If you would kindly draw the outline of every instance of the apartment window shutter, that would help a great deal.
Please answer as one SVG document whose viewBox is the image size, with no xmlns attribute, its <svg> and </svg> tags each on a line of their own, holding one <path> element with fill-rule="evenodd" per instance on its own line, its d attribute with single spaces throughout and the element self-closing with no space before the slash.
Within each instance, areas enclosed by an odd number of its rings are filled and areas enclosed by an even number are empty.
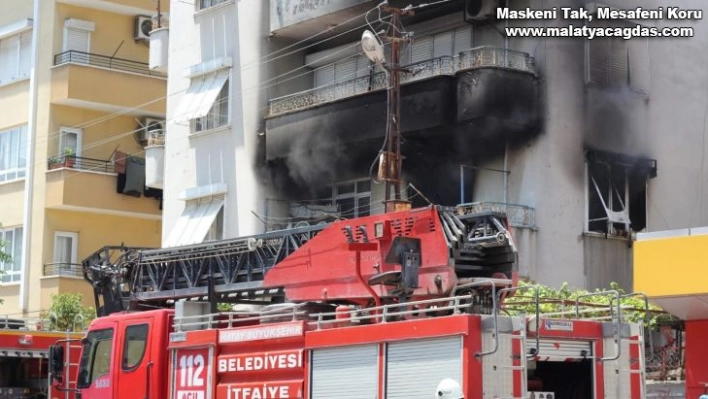
<svg viewBox="0 0 708 399">
<path fill-rule="evenodd" d="M 609 69 L 609 84 L 613 86 L 624 86 L 628 84 L 628 64 L 627 41 L 620 38 L 612 38 L 610 41 L 610 53 L 608 69 Z"/>
<path fill-rule="evenodd" d="M 19 36 L 16 35 L 0 40 L 0 84 L 8 83 L 17 77 L 18 65 L 18 47 L 20 43 Z"/>
<path fill-rule="evenodd" d="M 315 87 L 320 87 L 329 85 L 334 84 L 335 80 L 335 64 L 329 64 L 315 69 L 314 74 Z"/>
<path fill-rule="evenodd" d="M 356 77 L 357 61 L 356 57 L 351 57 L 346 59 L 339 61 L 335 63 L 335 82 L 339 83 L 354 79 Z"/>
<path fill-rule="evenodd" d="M 363 56 L 358 56 L 357 58 L 356 77 L 365 77 L 370 75 L 371 62 L 367 57 Z"/>
<path fill-rule="evenodd" d="M 433 40 L 433 57 L 431 58 L 436 58 L 446 56 L 451 56 L 453 53 L 453 40 L 454 38 L 452 30 L 448 32 L 446 32 L 434 35 Z"/>
<path fill-rule="evenodd" d="M 467 27 L 462 27 L 455 30 L 454 47 L 454 56 L 461 52 L 466 51 L 472 48 L 472 26 L 465 26 Z"/>
<path fill-rule="evenodd" d="M 608 85 L 610 81 L 609 77 L 610 51 L 610 42 L 609 38 L 597 38 L 591 41 L 589 40 L 586 42 L 588 47 L 587 57 L 588 77 L 588 83 L 592 83 L 602 85 Z"/>
<path fill-rule="evenodd" d="M 431 59 L 433 52 L 433 37 L 424 37 L 414 41 L 412 45 L 411 58 L 411 63 L 416 63 Z"/>
<path fill-rule="evenodd" d="M 634 89 L 647 93 L 650 91 L 650 71 L 649 67 L 650 63 L 649 56 L 649 42 L 647 38 L 634 38 L 627 42 L 629 59 L 629 78 L 630 86 Z"/>
<path fill-rule="evenodd" d="M 89 53 L 89 42 L 90 32 L 84 29 L 70 28 L 67 27 L 65 32 L 66 36 L 65 45 L 64 51 L 76 51 L 85 53 Z"/>
<path fill-rule="evenodd" d="M 32 31 L 21 33 L 20 38 L 19 67 L 19 77 L 22 78 L 28 77 L 31 67 L 32 43 Z"/>
</svg>

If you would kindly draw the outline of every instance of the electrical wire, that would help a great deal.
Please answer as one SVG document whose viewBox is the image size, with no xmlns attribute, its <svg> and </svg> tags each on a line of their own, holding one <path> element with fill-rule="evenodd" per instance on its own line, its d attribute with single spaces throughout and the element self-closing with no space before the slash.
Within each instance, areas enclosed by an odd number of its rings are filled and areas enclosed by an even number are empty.
<svg viewBox="0 0 708 399">
<path fill-rule="evenodd" d="M 278 84 L 309 74 L 311 74 L 318 70 L 327 66 L 326 65 L 289 78 L 284 80 L 278 80 L 281 78 L 303 69 L 308 68 L 308 65 L 304 65 L 264 81 L 261 85 L 245 89 L 238 93 L 242 95 L 249 91 L 269 88 Z M 181 91 L 172 93 L 169 95 L 152 100 L 146 103 L 111 114 L 82 124 L 76 125 L 72 128 L 85 128 L 100 123 L 118 116 L 127 114 L 140 109 L 145 106 L 164 99 L 167 97 L 178 94 L 187 90 L 186 89 Z M 98 142 L 82 147 L 82 150 L 90 149 L 141 131 L 144 128 L 140 127 L 136 129 L 119 135 L 115 135 L 106 140 Z M 356 42 L 350 45 L 324 57 L 321 59 L 326 59 L 333 58 L 340 53 L 348 50 L 358 45 Z M 61 129 L 54 134 L 45 136 L 35 144 L 45 143 L 57 137 L 61 134 Z M 331 40 L 348 33 L 366 26 L 362 25 L 324 40 Z M 359 55 L 356 54 L 337 61 L 343 61 Z M 265 83 L 277 81 L 274 85 L 264 85 Z M 181 116 L 179 114 L 166 122 L 171 121 Z M 266 109 L 270 106 L 266 106 L 258 110 L 261 111 Z M 38 161 L 36 165 L 41 165 L 44 161 Z M 233 70 L 231 76 L 236 72 Z"/>
<path fill-rule="evenodd" d="M 189 88 L 168 94 L 145 103 L 139 104 L 111 114 L 80 124 L 70 127 L 77 129 L 91 126 L 104 121 L 136 111 L 140 110 L 146 106 L 168 98 L 172 96 L 186 92 Z M 276 60 L 305 50 L 312 47 L 337 38 L 362 28 L 367 25 L 361 25 L 327 38 L 282 55 L 274 57 L 262 62 L 253 62 L 244 64 L 239 71 L 243 72 L 247 70 L 252 66 L 261 66 Z M 61 129 L 42 137 L 42 141 L 38 141 L 34 144 L 45 143 L 51 139 L 57 138 L 61 133 Z M 309 67 L 306 64 L 298 68 L 291 70 L 262 83 L 267 83 L 302 69 Z M 304 43 L 324 33 L 320 32 L 292 44 L 288 48 Z M 334 26 L 332 29 L 334 29 L 366 15 L 370 10 L 350 19 Z M 261 58 L 262 59 L 269 57 L 284 50 L 280 49 Z M 324 59 L 330 58 L 342 51 L 339 51 L 323 58 Z M 233 77 L 235 71 L 231 70 L 230 76 Z M 350 48 L 359 44 L 355 43 L 348 48 Z"/>
</svg>

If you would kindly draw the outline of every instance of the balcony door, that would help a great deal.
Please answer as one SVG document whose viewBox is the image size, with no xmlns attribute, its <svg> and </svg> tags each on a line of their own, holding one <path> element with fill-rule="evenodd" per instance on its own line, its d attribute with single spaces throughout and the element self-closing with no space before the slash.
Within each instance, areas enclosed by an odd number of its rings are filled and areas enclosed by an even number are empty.
<svg viewBox="0 0 708 399">
<path fill-rule="evenodd" d="M 63 46 L 62 64 L 68 62 L 90 64 L 90 59 L 89 55 L 90 51 L 90 35 L 94 28 L 94 22 L 82 21 L 74 19 L 67 19 L 65 22 Z"/>
<path fill-rule="evenodd" d="M 56 275 L 75 275 L 73 272 L 74 268 L 77 262 L 78 233 L 63 232 L 57 231 L 54 235 L 54 266 Z"/>
<path fill-rule="evenodd" d="M 58 152 L 58 156 L 70 156 L 81 157 L 82 139 L 82 129 L 62 127 L 60 130 L 60 136 Z"/>
</svg>

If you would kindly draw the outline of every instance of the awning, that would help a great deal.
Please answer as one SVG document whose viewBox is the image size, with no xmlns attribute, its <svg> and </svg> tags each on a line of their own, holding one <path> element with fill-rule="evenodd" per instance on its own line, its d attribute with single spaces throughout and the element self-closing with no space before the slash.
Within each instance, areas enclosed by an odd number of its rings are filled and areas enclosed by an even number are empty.
<svg viewBox="0 0 708 399">
<path fill-rule="evenodd" d="M 185 123 L 191 120 L 207 115 L 214 103 L 229 76 L 229 70 L 222 70 L 221 72 L 203 75 L 192 78 L 191 84 L 178 106 L 172 119 L 178 123 Z"/>
<path fill-rule="evenodd" d="M 215 220 L 224 203 L 224 195 L 216 195 L 200 199 L 188 201 L 184 210 L 163 246 L 170 247 L 202 243 Z"/>
</svg>

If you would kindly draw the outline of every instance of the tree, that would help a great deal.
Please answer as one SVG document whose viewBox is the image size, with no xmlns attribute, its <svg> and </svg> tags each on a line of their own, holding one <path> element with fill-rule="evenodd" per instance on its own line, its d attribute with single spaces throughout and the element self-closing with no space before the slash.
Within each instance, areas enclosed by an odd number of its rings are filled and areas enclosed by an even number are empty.
<svg viewBox="0 0 708 399">
<path fill-rule="evenodd" d="M 12 261 L 12 257 L 6 252 L 5 251 L 6 242 L 4 240 L 0 240 L 0 264 L 7 264 L 11 262 Z M 4 272 L 1 268 L 0 271 L 0 279 L 1 279 Z M 4 303 L 3 302 L 2 298 L 0 298 L 0 304 Z M 2 230 L 2 224 L 0 224 L 0 230 Z"/>
<path fill-rule="evenodd" d="M 49 320 L 49 329 L 59 331 L 81 331 L 97 316 L 94 308 L 83 305 L 81 294 L 70 293 L 52 294 L 52 304 L 49 310 L 42 315 L 42 318 Z"/>
<path fill-rule="evenodd" d="M 662 322 L 674 319 L 675 318 L 655 305 L 649 304 L 648 320 L 644 298 L 640 296 L 625 296 L 626 292 L 616 283 L 611 283 L 609 288 L 601 290 L 590 291 L 579 289 L 571 289 L 566 282 L 558 290 L 542 285 L 520 281 L 517 293 L 512 297 L 505 299 L 504 303 L 507 312 L 512 314 L 525 313 L 529 315 L 534 314 L 536 310 L 534 290 L 529 287 L 537 287 L 539 294 L 539 307 L 540 313 L 552 313 L 565 312 L 564 317 L 574 317 L 575 305 L 577 300 L 581 309 L 591 311 L 583 315 L 588 317 L 609 316 L 610 302 L 616 310 L 616 295 L 612 293 L 602 293 L 608 291 L 617 291 L 623 297 L 620 301 L 623 319 L 630 322 L 647 321 L 647 327 L 654 328 Z M 594 307 L 597 311 L 592 311 Z"/>
</svg>

